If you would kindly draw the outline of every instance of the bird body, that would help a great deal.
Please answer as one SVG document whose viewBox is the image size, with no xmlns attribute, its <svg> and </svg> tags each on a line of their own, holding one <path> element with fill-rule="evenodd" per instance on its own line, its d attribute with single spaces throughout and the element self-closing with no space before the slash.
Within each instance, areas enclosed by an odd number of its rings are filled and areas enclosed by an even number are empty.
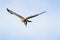
<svg viewBox="0 0 60 40">
<path fill-rule="evenodd" d="M 29 19 L 35 17 L 44 13 L 46 12 L 42 12 L 38 14 L 32 15 L 34 16 L 30 16 L 26 18 L 25 18 L 20 15 L 16 13 L 11 10 L 10 11 L 7 7 L 7 11 L 11 14 L 13 14 L 20 18 L 23 23 L 24 21 L 24 23 L 27 27 L 27 22 L 33 22 L 27 19 Z"/>
</svg>

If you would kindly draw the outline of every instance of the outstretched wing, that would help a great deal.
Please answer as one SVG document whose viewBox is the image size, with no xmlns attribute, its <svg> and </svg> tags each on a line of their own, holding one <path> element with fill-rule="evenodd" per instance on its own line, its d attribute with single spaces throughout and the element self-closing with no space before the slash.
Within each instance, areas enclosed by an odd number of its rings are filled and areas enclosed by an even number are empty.
<svg viewBox="0 0 60 40">
<path fill-rule="evenodd" d="M 7 10 L 8 12 L 17 16 L 20 18 L 25 18 L 21 16 L 22 15 L 17 14 L 11 10 L 10 11 L 7 7 Z"/>
<path fill-rule="evenodd" d="M 46 12 L 45 10 L 44 12 L 42 12 L 38 14 L 31 16 L 30 16 L 25 19 L 29 19 L 37 16 L 42 14 Z"/>
</svg>

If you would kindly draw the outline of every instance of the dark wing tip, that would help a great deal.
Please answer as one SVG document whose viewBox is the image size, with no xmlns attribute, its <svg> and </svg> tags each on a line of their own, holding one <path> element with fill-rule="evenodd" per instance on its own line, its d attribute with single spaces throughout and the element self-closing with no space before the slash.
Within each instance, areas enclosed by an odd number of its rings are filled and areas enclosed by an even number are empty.
<svg viewBox="0 0 60 40">
<path fill-rule="evenodd" d="M 47 12 L 48 11 L 44 11 L 44 12 L 39 13 L 42 14 L 43 14 Z"/>
<path fill-rule="evenodd" d="M 13 14 L 12 11 L 7 8 L 5 9 L 12 14 Z"/>
<path fill-rule="evenodd" d="M 45 11 L 41 13 L 46 13 L 48 11 Z"/>
<path fill-rule="evenodd" d="M 8 12 L 10 11 L 8 10 L 10 9 L 6 8 Z"/>
<path fill-rule="evenodd" d="M 47 11 L 46 10 L 42 13 L 46 13 Z"/>
</svg>

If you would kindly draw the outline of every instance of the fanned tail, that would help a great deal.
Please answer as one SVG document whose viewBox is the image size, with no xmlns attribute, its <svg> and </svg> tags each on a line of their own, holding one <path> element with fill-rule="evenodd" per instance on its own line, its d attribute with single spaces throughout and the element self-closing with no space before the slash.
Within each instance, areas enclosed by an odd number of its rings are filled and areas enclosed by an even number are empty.
<svg viewBox="0 0 60 40">
<path fill-rule="evenodd" d="M 27 22 L 33 22 L 29 20 L 26 20 L 26 22 L 24 22 L 24 23 L 27 28 Z"/>
</svg>

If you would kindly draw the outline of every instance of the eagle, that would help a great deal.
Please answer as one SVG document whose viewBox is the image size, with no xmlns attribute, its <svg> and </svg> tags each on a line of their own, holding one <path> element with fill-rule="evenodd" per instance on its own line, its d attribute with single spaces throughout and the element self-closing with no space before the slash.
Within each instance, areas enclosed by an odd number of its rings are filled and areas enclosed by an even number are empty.
<svg viewBox="0 0 60 40">
<path fill-rule="evenodd" d="M 27 28 L 27 22 L 33 22 L 28 19 L 30 19 L 42 14 L 46 12 L 47 11 L 42 12 L 38 14 L 33 15 L 25 18 L 22 16 L 9 9 L 7 7 L 6 10 L 11 14 L 15 15 L 21 19 L 21 20 L 26 26 Z"/>
</svg>

